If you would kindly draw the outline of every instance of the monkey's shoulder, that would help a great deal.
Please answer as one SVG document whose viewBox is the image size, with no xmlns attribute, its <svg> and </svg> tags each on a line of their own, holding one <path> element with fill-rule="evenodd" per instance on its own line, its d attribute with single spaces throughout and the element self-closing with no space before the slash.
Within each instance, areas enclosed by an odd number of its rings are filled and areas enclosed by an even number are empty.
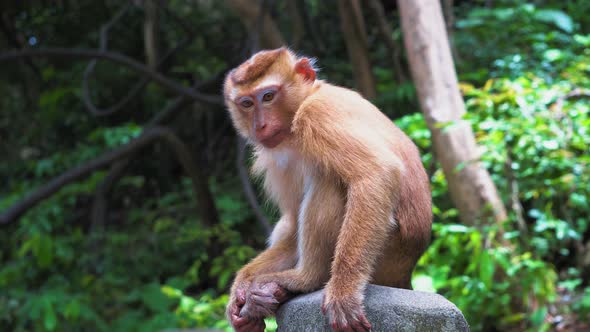
<svg viewBox="0 0 590 332">
<path fill-rule="evenodd" d="M 374 105 L 357 92 L 351 89 L 324 82 L 323 81 L 318 90 L 307 98 L 301 105 L 301 109 L 313 110 L 316 112 L 331 115 L 346 113 L 363 112 L 368 110 L 373 111 L 378 111 Z"/>
<path fill-rule="evenodd" d="M 303 128 L 307 126 L 315 126 L 319 127 L 346 122 L 355 117 L 355 116 L 368 110 L 380 112 L 372 104 L 355 91 L 327 83 L 323 82 L 319 88 L 302 102 L 297 111 L 293 120 L 293 129 Z"/>
<path fill-rule="evenodd" d="M 312 136 L 316 139 L 327 134 L 331 136 L 359 136 L 359 138 L 384 134 L 388 136 L 396 129 L 392 122 L 374 105 L 354 90 L 322 82 L 323 84 L 312 94 L 303 101 L 296 113 L 292 125 L 292 132 L 297 135 Z"/>
</svg>

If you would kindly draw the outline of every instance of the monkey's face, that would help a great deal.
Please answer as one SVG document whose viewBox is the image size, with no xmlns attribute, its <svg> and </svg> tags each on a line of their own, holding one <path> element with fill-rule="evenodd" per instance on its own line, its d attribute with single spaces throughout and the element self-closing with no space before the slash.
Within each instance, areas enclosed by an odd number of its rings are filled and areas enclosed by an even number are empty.
<svg viewBox="0 0 590 332">
<path fill-rule="evenodd" d="M 307 95 L 310 87 L 315 79 L 315 74 L 307 58 L 297 60 L 291 52 L 284 48 L 282 49 L 260 52 L 228 74 L 225 83 L 224 90 L 225 100 L 235 127 L 241 135 L 267 148 L 274 148 L 285 141 L 289 141 L 292 120 L 298 108 Z M 309 70 L 302 70 L 300 62 L 304 64 Z"/>
<path fill-rule="evenodd" d="M 238 95 L 233 101 L 240 114 L 249 124 L 249 136 L 267 148 L 273 148 L 279 145 L 283 140 L 289 136 L 291 119 L 289 118 L 288 105 L 284 104 L 285 99 L 283 85 L 270 84 L 263 84 L 255 89 L 246 93 Z"/>
</svg>

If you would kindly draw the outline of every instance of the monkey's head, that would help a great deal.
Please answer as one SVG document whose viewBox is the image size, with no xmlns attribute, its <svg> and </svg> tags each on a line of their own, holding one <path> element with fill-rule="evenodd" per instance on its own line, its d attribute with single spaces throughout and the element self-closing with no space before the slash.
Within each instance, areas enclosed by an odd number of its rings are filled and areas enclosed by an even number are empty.
<svg viewBox="0 0 590 332">
<path fill-rule="evenodd" d="M 248 60 L 230 72 L 225 79 L 224 88 L 224 98 L 235 127 L 240 134 L 255 143 L 272 149 L 290 138 L 292 120 L 297 110 L 303 101 L 312 91 L 316 77 L 316 73 L 311 59 L 297 56 L 285 47 L 273 50 L 261 51 L 255 54 Z"/>
</svg>

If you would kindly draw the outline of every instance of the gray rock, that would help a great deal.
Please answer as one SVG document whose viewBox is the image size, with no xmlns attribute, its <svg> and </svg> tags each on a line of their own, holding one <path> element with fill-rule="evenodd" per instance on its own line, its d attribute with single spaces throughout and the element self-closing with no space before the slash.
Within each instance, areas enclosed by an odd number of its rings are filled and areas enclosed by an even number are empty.
<svg viewBox="0 0 590 332">
<path fill-rule="evenodd" d="M 378 332 L 401 331 L 433 331 L 456 332 L 469 331 L 469 327 L 461 311 L 452 303 L 440 295 L 436 294 L 374 285 L 368 285 L 365 295 L 365 309 L 368 319 L 372 325 L 372 331 Z M 323 290 L 297 297 L 286 303 L 281 307 L 277 314 L 278 332 L 324 332 L 331 331 L 320 310 L 323 294 Z"/>
</svg>

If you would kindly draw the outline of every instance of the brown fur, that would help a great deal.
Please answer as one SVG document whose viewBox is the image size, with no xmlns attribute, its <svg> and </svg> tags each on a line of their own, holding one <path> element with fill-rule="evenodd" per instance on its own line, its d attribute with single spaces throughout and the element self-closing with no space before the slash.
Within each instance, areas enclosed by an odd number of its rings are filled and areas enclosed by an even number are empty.
<svg viewBox="0 0 590 332">
<path fill-rule="evenodd" d="M 283 57 L 288 56 L 288 50 L 284 47 L 279 49 L 259 52 L 249 61 L 244 63 L 232 71 L 230 75 L 232 82 L 237 85 L 246 85 L 251 83 L 264 76 L 277 61 Z"/>
<path fill-rule="evenodd" d="M 253 115 L 242 110 L 234 103 L 227 104 L 236 128 L 255 146 L 256 156 L 253 172 L 265 176 L 265 189 L 283 214 L 271 237 L 270 247 L 238 272 L 227 312 L 236 312 L 236 293 L 241 289 L 251 289 L 250 294 L 260 294 L 258 286 L 270 283 L 292 293 L 309 292 L 325 286 L 326 290 L 323 307 L 334 330 L 368 330 L 369 325 L 362 311 L 363 291 L 368 282 L 394 287 L 411 288 L 411 272 L 429 242 L 432 216 L 429 184 L 416 147 L 409 138 L 372 104 L 353 91 L 317 80 L 310 82 L 292 71 L 299 60 L 285 49 L 279 49 L 281 62 L 258 64 L 258 60 L 267 61 L 264 52 L 238 68 L 256 78 L 237 90 L 233 80 L 226 80 L 226 100 L 231 100 L 232 93 L 247 94 L 267 77 L 278 75 L 283 78 L 280 99 L 263 109 L 256 108 L 255 112 L 275 113 L 275 128 L 288 128 L 289 133 L 278 146 L 270 149 L 259 143 L 252 127 Z M 264 308 L 271 294 L 263 301 L 257 296 L 245 294 L 245 306 L 239 314 L 253 322 L 269 311 Z M 276 292 L 277 287 L 266 287 Z"/>
</svg>

